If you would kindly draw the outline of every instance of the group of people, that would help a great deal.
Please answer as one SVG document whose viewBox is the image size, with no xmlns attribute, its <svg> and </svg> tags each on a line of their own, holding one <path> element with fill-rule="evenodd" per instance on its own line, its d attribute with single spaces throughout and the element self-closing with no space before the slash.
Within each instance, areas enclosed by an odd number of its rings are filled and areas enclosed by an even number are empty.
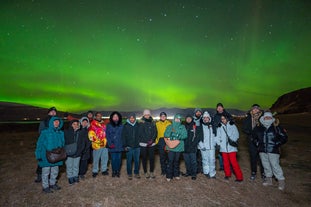
<svg viewBox="0 0 311 207">
<path fill-rule="evenodd" d="M 50 108 L 48 112 L 48 118 L 40 123 L 39 131 L 40 135 L 37 144 L 35 154 L 39 164 L 37 170 L 38 175 L 36 182 L 42 182 L 43 192 L 49 193 L 60 189 L 56 180 L 59 170 L 59 166 L 63 165 L 63 160 L 56 163 L 49 163 L 46 157 L 46 151 L 61 147 L 68 149 L 66 162 L 66 172 L 69 184 L 73 184 L 84 178 L 88 168 L 88 162 L 92 158 L 92 177 L 96 178 L 100 172 L 104 176 L 109 175 L 108 168 L 108 162 L 110 157 L 112 177 L 120 177 L 122 153 L 126 152 L 126 171 L 129 180 L 141 178 L 139 165 L 141 160 L 143 168 L 143 174 L 145 178 L 155 179 L 155 151 L 158 151 L 160 158 L 161 174 L 169 182 L 173 179 L 179 180 L 183 176 L 196 180 L 198 173 L 203 173 L 208 179 L 216 179 L 216 154 L 219 159 L 220 170 L 224 169 L 225 179 L 230 179 L 233 173 L 236 182 L 243 182 L 243 174 L 237 160 L 239 132 L 231 115 L 224 108 L 219 102 L 216 107 L 216 112 L 213 117 L 206 111 L 196 108 L 193 114 L 186 115 L 184 123 L 180 114 L 176 114 L 172 121 L 168 120 L 166 112 L 161 112 L 159 121 L 155 121 L 148 109 L 144 110 L 142 118 L 138 121 L 134 112 L 127 117 L 125 124 L 122 120 L 122 116 L 118 111 L 111 112 L 108 124 L 102 118 L 102 113 L 89 111 L 84 118 L 71 120 L 68 129 L 62 130 L 63 120 L 55 115 L 57 111 L 55 107 Z M 279 147 L 287 141 L 287 136 L 285 130 L 277 124 L 275 119 L 270 112 L 263 112 L 258 104 L 254 104 L 243 124 L 243 130 L 248 136 L 251 165 L 251 180 L 256 179 L 257 167 L 259 162 L 264 187 L 273 184 L 273 175 L 278 180 L 280 191 L 285 189 L 285 179 L 279 163 Z M 182 154 L 185 162 L 186 172 L 181 174 L 179 161 Z"/>
</svg>

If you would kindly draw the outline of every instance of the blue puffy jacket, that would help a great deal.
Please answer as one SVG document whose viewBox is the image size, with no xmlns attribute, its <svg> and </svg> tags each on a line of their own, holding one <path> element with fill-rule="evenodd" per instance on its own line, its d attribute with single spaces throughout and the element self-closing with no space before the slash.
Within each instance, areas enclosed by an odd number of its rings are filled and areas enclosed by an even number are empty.
<svg viewBox="0 0 311 207">
<path fill-rule="evenodd" d="M 49 126 L 48 129 L 43 130 L 40 135 L 37 142 L 35 154 L 36 158 L 39 162 L 39 166 L 42 167 L 47 167 L 58 166 L 63 165 L 63 161 L 62 161 L 55 163 L 49 163 L 46 157 L 46 153 L 47 149 L 49 151 L 59 147 L 64 147 L 64 142 L 65 144 L 64 138 L 64 134 L 62 130 L 61 129 L 63 125 L 63 121 L 58 117 L 52 117 L 49 122 Z M 59 126 L 56 128 L 54 128 L 54 123 L 52 123 L 56 120 L 59 120 L 60 122 Z"/>
</svg>

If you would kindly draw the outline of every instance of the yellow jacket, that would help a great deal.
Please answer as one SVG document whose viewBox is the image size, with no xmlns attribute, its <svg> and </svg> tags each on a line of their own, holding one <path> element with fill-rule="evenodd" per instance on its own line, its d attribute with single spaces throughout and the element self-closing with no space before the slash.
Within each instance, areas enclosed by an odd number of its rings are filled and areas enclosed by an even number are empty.
<svg viewBox="0 0 311 207">
<path fill-rule="evenodd" d="M 164 137 L 164 133 L 166 129 L 167 126 L 171 125 L 171 122 L 168 120 L 162 121 L 160 120 L 156 122 L 157 133 L 157 137 L 155 143 L 157 144 L 159 141 L 159 139 Z"/>
</svg>

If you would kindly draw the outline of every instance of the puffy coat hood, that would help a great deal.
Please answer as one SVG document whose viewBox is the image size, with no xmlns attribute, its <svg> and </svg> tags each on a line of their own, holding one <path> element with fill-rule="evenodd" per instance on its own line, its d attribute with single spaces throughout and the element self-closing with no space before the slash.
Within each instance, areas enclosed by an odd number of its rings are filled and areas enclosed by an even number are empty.
<svg viewBox="0 0 311 207">
<path fill-rule="evenodd" d="M 56 129 L 56 130 L 60 130 L 63 126 L 63 120 L 60 118 L 56 116 L 54 116 L 50 118 L 49 123 L 49 129 L 54 129 L 54 124 L 52 123 L 56 120 L 59 120 L 60 124 L 59 125 Z"/>
<path fill-rule="evenodd" d="M 85 120 L 87 120 L 88 123 L 87 128 L 89 128 L 90 124 L 90 120 L 86 117 L 82 117 L 79 121 L 81 126 L 82 126 L 82 122 Z"/>
<path fill-rule="evenodd" d="M 118 126 L 122 124 L 122 116 L 119 112 L 115 111 L 113 112 L 112 112 L 109 119 L 110 123 L 113 127 Z M 113 120 L 113 116 L 116 115 L 119 117 L 119 120 L 116 124 Z"/>
</svg>

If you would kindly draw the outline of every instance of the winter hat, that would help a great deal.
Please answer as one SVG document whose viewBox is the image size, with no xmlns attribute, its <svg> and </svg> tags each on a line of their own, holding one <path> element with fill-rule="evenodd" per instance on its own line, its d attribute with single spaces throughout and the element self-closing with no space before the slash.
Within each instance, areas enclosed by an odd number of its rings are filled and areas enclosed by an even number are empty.
<svg viewBox="0 0 311 207">
<path fill-rule="evenodd" d="M 198 112 L 199 110 L 202 114 L 203 112 L 201 108 L 195 108 L 194 113 Z"/>
<path fill-rule="evenodd" d="M 50 113 L 52 111 L 58 112 L 57 111 L 56 107 L 52 106 L 54 107 L 52 107 L 48 109 L 48 113 Z"/>
<path fill-rule="evenodd" d="M 204 117 L 208 117 L 211 122 L 211 117 L 209 113 L 206 111 L 205 111 L 202 116 L 204 119 Z"/>
<path fill-rule="evenodd" d="M 258 104 L 253 104 L 252 107 L 252 109 L 256 109 L 254 108 L 260 109 L 260 105 Z"/>
<path fill-rule="evenodd" d="M 273 118 L 273 116 L 271 112 L 265 112 L 263 116 L 264 117 L 269 117 Z"/>
<path fill-rule="evenodd" d="M 136 114 L 133 112 L 129 114 L 128 117 L 128 118 L 133 117 L 134 117 L 135 120 L 136 118 Z"/>
<path fill-rule="evenodd" d="M 163 115 L 167 117 L 167 114 L 165 112 L 161 112 L 160 115 L 160 117 Z"/>
<path fill-rule="evenodd" d="M 188 114 L 184 117 L 187 119 L 188 117 L 193 118 L 192 115 Z"/>
<path fill-rule="evenodd" d="M 176 114 L 174 117 L 175 120 L 176 118 L 181 120 L 182 116 L 180 114 Z"/>
<path fill-rule="evenodd" d="M 216 108 L 220 106 L 223 108 L 224 108 L 223 104 L 222 103 L 218 103 L 216 106 Z"/>
<path fill-rule="evenodd" d="M 143 112 L 143 116 L 147 115 L 151 115 L 151 113 L 149 109 L 145 109 Z"/>
</svg>

